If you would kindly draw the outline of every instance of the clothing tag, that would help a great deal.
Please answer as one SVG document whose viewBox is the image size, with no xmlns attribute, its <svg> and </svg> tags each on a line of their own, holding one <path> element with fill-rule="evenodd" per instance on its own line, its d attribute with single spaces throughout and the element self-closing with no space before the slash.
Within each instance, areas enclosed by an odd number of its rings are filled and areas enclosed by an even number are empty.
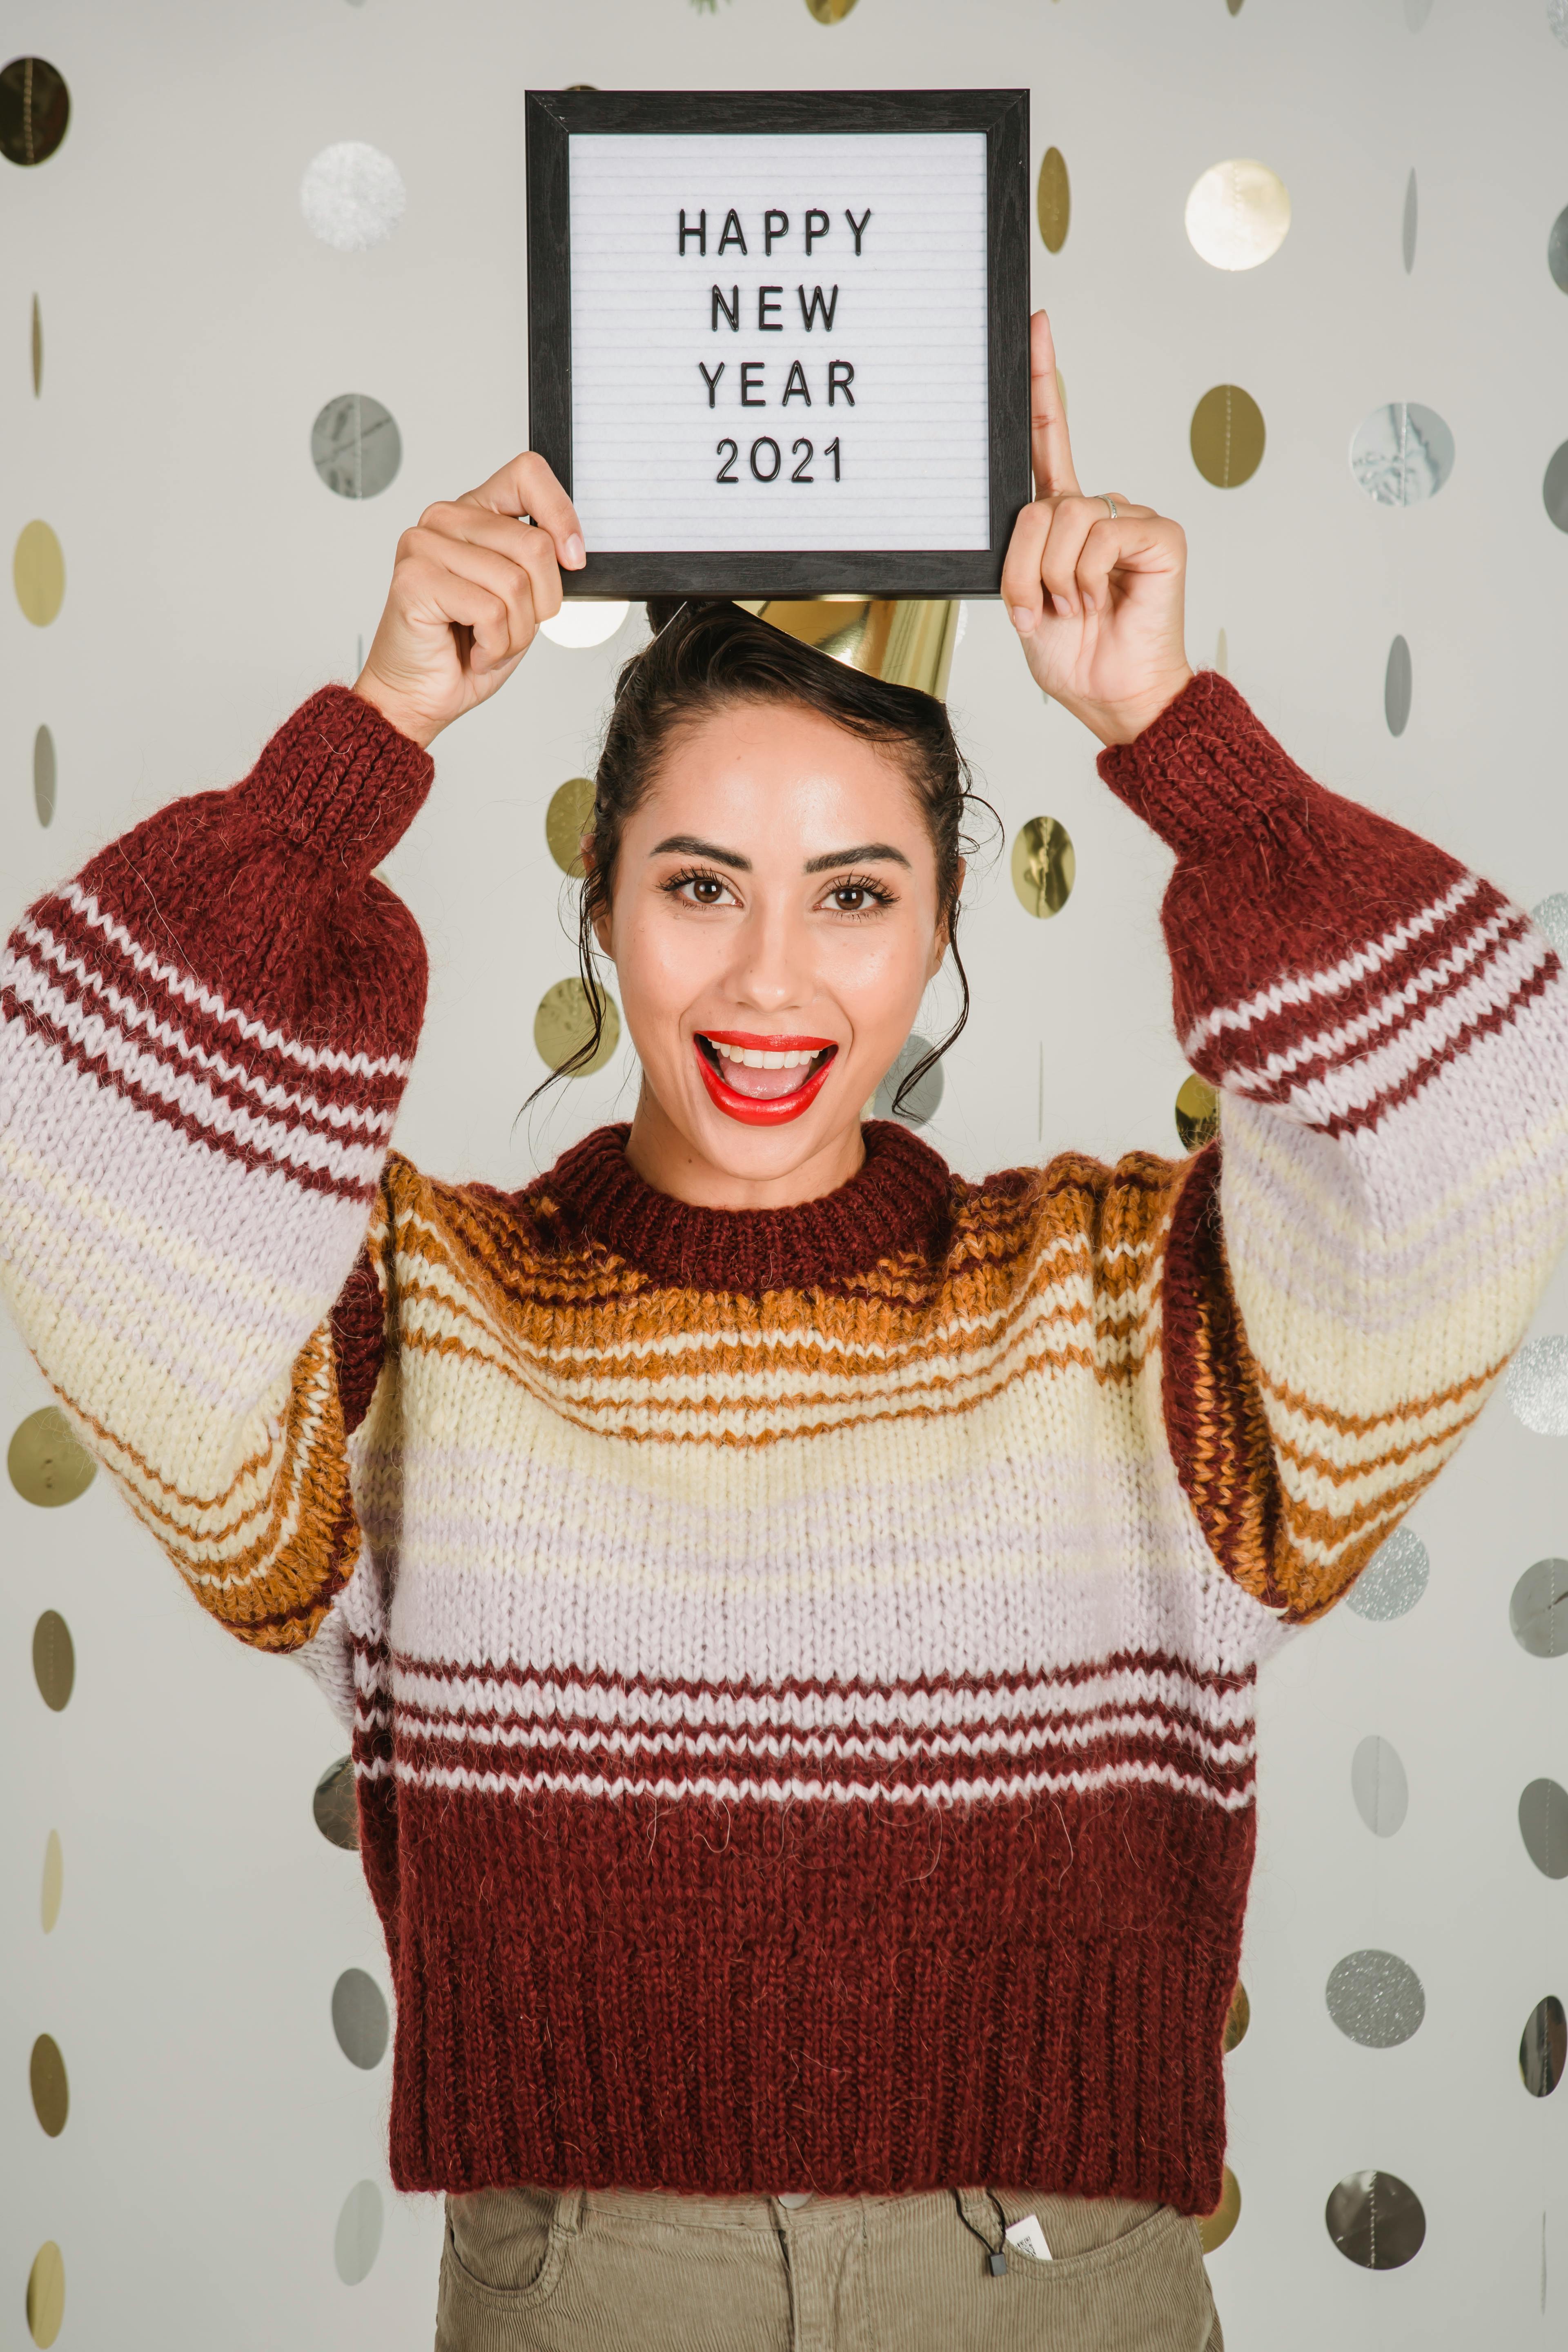
<svg viewBox="0 0 1568 2352">
<path fill-rule="evenodd" d="M 1005 2232 L 1006 2242 L 1033 2258 L 1049 2262 L 1052 2257 L 1041 2226 L 1036 2214 L 1029 2214 L 1008 2227 Z"/>
</svg>

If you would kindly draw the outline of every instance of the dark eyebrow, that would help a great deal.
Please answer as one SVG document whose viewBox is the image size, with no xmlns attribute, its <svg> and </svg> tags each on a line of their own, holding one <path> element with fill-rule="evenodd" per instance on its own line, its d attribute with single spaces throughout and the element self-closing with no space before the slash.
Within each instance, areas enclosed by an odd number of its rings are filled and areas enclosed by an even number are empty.
<svg viewBox="0 0 1568 2352">
<path fill-rule="evenodd" d="M 702 857 L 742 872 L 752 871 L 751 861 L 744 856 L 693 836 L 674 835 L 661 841 L 650 854 L 654 856 L 669 853 Z"/>
<path fill-rule="evenodd" d="M 909 868 L 910 861 L 897 847 L 887 844 L 868 844 L 811 858 L 805 862 L 804 871 L 808 874 L 816 874 L 836 869 L 841 866 L 876 862 L 894 862 Z"/>
</svg>

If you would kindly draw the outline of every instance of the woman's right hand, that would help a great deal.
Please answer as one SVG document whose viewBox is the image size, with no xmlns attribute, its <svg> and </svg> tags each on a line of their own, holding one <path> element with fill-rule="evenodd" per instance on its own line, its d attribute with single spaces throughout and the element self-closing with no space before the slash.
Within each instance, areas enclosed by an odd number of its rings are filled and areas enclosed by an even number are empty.
<svg viewBox="0 0 1568 2352">
<path fill-rule="evenodd" d="M 562 608 L 560 568 L 580 569 L 586 559 L 580 522 L 570 499 L 541 457 L 526 452 L 453 503 L 433 504 L 400 539 L 386 605 L 355 689 L 401 731 L 426 748 L 442 729 L 494 693 L 516 668 L 541 625 Z"/>
</svg>

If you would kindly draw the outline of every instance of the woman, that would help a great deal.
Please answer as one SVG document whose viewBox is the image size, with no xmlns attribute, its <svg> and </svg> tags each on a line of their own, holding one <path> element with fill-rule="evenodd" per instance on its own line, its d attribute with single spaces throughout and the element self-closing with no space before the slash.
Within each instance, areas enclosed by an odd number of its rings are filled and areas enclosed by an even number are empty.
<svg viewBox="0 0 1568 2352">
<path fill-rule="evenodd" d="M 449 2192 L 437 2340 L 443 2347 L 1117 2347 L 1219 2345 L 1194 2221 L 1221 2193 L 1223 2046 L 1253 1846 L 1253 1693 L 1258 1661 L 1339 1598 L 1476 1418 L 1564 1238 L 1568 1013 L 1558 960 L 1525 918 L 1437 850 L 1307 780 L 1223 680 L 1185 665 L 1181 532 L 1142 507 L 1079 493 L 1043 317 L 1033 329 L 1036 501 L 1017 522 L 1003 590 L 1035 678 L 1102 741 L 1101 774 L 1176 852 L 1165 912 L 1183 1049 L 1225 1096 L 1223 1148 L 958 1179 L 900 1126 L 860 1121 L 955 934 L 965 781 L 941 705 L 847 672 L 733 607 L 678 607 L 622 676 L 597 781 L 585 900 L 644 1070 L 632 1126 L 600 1130 L 520 1194 L 432 1181 L 386 1148 L 425 997 L 420 935 L 374 871 L 429 790 L 428 742 L 510 675 L 584 548 L 570 500 L 531 457 L 406 533 L 363 677 L 311 698 L 236 788 L 181 801 L 113 845 L 20 923 L 4 971 L 4 1254 L 11 1305 L 63 1403 L 207 1607 L 239 1637 L 309 1664 L 353 1728 L 364 1859 L 398 1994 L 390 2158 L 399 2186 Z"/>
</svg>

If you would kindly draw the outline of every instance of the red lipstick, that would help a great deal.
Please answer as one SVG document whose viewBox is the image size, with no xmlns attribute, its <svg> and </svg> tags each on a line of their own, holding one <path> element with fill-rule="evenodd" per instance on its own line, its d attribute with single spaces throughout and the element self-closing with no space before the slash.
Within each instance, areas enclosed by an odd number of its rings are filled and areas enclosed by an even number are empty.
<svg viewBox="0 0 1568 2352">
<path fill-rule="evenodd" d="M 803 1114 L 814 1099 L 837 1055 L 837 1042 L 816 1036 L 720 1031 L 698 1032 L 693 1041 L 700 1070 L 711 1100 L 726 1115 L 741 1123 L 763 1127 L 785 1123 Z M 808 1067 L 803 1083 L 784 1094 L 770 1097 L 754 1097 L 742 1093 L 722 1076 L 718 1056 L 705 1050 L 705 1041 L 763 1052 L 809 1052 L 823 1057 Z"/>
</svg>

